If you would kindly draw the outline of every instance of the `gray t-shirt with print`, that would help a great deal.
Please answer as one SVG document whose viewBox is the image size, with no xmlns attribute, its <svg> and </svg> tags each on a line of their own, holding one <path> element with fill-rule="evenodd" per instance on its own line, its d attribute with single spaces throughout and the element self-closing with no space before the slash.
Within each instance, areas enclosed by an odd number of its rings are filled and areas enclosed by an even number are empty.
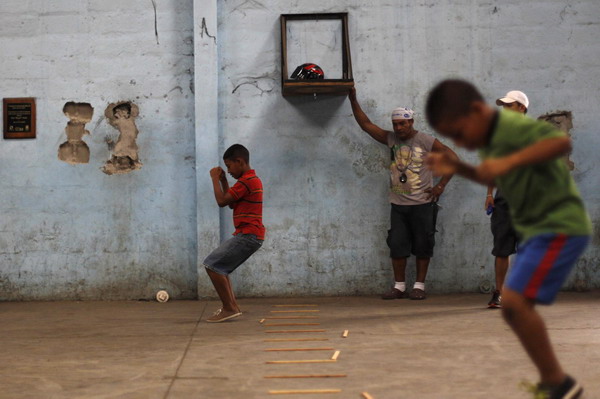
<svg viewBox="0 0 600 399">
<path fill-rule="evenodd" d="M 417 132 L 410 140 L 400 140 L 394 132 L 390 132 L 387 137 L 388 145 L 391 150 L 390 181 L 390 202 L 397 205 L 417 205 L 431 202 L 430 195 L 424 191 L 432 187 L 433 179 L 432 172 L 425 166 L 425 157 L 432 149 L 435 138 L 425 133 Z"/>
</svg>

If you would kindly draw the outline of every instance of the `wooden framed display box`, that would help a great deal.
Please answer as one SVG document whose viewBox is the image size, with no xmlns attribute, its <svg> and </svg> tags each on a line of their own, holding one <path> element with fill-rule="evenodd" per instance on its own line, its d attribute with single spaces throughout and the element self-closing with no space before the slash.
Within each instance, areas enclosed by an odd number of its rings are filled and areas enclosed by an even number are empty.
<svg viewBox="0 0 600 399">
<path fill-rule="evenodd" d="M 308 14 L 283 14 L 280 16 L 281 34 L 281 45 L 282 63 L 281 67 L 282 75 L 282 96 L 307 95 L 325 94 L 332 95 L 347 95 L 349 91 L 354 85 L 352 70 L 349 40 L 348 29 L 348 13 L 312 13 Z M 341 71 L 337 71 L 339 78 L 330 79 L 331 71 L 325 70 L 325 78 L 318 80 L 296 80 L 289 77 L 297 65 L 288 66 L 288 22 L 305 21 L 312 21 L 316 23 L 323 21 L 335 22 L 337 19 L 340 22 L 341 32 L 332 32 L 332 34 L 341 36 Z M 319 64 L 328 60 L 310 59 L 303 62 L 314 62 Z M 303 45 L 297 39 L 293 42 L 298 46 Z M 333 40 L 332 43 L 337 46 L 337 40 Z M 339 65 L 339 60 L 335 60 L 334 64 Z"/>
</svg>

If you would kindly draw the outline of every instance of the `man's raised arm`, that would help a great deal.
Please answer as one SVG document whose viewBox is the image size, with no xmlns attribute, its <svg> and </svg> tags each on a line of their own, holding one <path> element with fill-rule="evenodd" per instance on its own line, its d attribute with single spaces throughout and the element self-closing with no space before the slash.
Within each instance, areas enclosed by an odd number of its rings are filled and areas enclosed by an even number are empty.
<svg viewBox="0 0 600 399">
<path fill-rule="evenodd" d="M 355 88 L 351 88 L 348 97 L 350 101 L 355 119 L 360 126 L 362 130 L 369 134 L 373 138 L 379 142 L 387 145 L 387 141 L 388 131 L 385 130 L 372 123 L 365 113 L 364 113 L 359 104 L 356 97 L 356 92 Z"/>
</svg>

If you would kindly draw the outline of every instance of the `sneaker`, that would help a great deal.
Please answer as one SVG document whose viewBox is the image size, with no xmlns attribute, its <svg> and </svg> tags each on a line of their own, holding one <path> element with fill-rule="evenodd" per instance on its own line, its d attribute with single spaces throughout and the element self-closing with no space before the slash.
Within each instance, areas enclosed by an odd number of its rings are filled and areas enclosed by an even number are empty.
<svg viewBox="0 0 600 399">
<path fill-rule="evenodd" d="M 400 299 L 405 298 L 406 296 L 406 292 L 402 291 L 399 290 L 393 287 L 392 288 L 389 292 L 382 294 L 381 298 L 385 300 Z"/>
<path fill-rule="evenodd" d="M 536 399 L 575 399 L 580 398 L 583 391 L 583 388 L 576 380 L 569 376 L 568 375 L 559 386 L 549 386 L 545 384 L 538 384 L 534 394 Z"/>
<path fill-rule="evenodd" d="M 501 295 L 500 291 L 496 290 L 493 294 L 491 299 L 488 303 L 488 308 L 501 308 Z"/>
<path fill-rule="evenodd" d="M 219 309 L 211 316 L 206 319 L 206 322 L 213 323 L 217 323 L 232 319 L 240 316 L 243 314 L 239 311 L 235 312 L 227 311 L 222 310 L 224 309 Z"/>
<path fill-rule="evenodd" d="M 409 295 L 409 298 L 412 300 L 422 300 L 426 299 L 426 296 L 425 291 L 417 288 L 413 288 Z"/>
</svg>

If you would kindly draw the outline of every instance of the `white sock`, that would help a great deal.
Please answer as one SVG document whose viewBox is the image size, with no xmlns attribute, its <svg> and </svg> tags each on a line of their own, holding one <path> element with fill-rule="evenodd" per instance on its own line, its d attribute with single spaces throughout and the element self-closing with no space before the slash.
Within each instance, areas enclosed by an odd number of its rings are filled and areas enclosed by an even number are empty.
<svg viewBox="0 0 600 399">
<path fill-rule="evenodd" d="M 399 290 L 400 291 L 405 292 L 406 288 L 406 283 L 404 282 L 397 282 L 396 280 L 394 287 L 394 288 Z"/>
<path fill-rule="evenodd" d="M 416 282 L 415 281 L 413 289 L 414 288 L 415 289 L 420 289 L 424 291 L 425 291 L 425 284 L 421 282 Z"/>
</svg>

